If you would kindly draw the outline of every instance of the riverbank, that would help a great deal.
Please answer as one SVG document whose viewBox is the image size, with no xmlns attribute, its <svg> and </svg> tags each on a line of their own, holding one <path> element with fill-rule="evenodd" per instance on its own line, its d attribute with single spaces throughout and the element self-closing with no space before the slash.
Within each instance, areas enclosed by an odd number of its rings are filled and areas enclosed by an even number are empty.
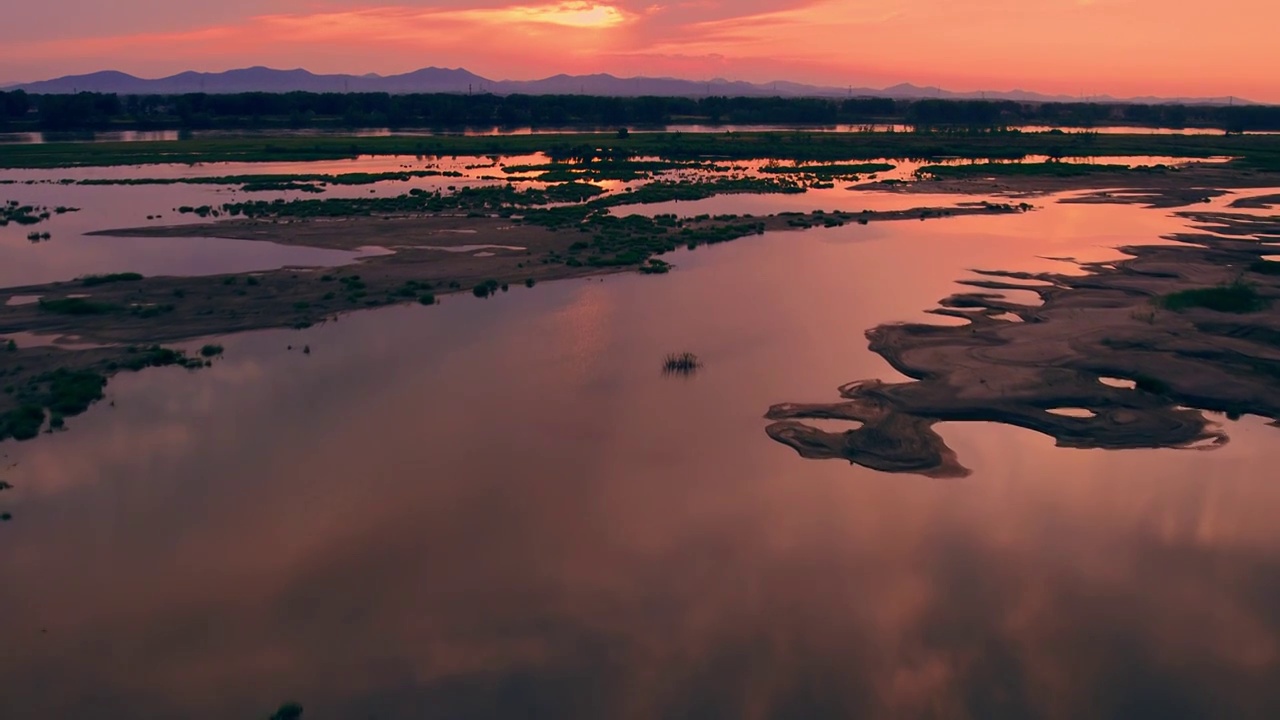
<svg viewBox="0 0 1280 720">
<path fill-rule="evenodd" d="M 44 168 L 227 162 L 271 162 L 343 159 L 364 156 L 484 156 L 505 157 L 544 153 L 553 159 L 651 157 L 671 160 L 770 159 L 816 162 L 864 161 L 891 158 L 1010 160 L 1028 157 L 1069 158 L 1136 156 L 1166 156 L 1195 158 L 1238 157 L 1240 169 L 1280 171 L 1280 135 L 1098 135 L 1051 133 L 941 132 L 901 133 L 853 132 L 759 131 L 718 133 L 631 133 L 624 137 L 582 133 L 499 136 L 440 136 L 228 138 L 206 138 L 169 141 L 35 144 L 6 146 L 0 158 L 0 168 Z"/>
<path fill-rule="evenodd" d="M 264 328 L 303 328 L 339 318 L 344 313 L 402 303 L 436 304 L 443 296 L 464 292 L 483 298 L 506 292 L 512 285 L 623 272 L 666 273 L 673 267 L 661 256 L 679 247 L 691 249 L 751 235 L 876 222 L 933 219 L 965 215 L 1019 213 L 1027 208 L 1012 205 L 979 203 L 954 207 L 927 207 L 901 211 L 704 217 L 693 219 L 596 216 L 590 223 L 531 224 L 518 218 L 421 215 L 377 217 L 235 220 L 194 225 L 117 229 L 97 233 L 116 237 L 229 238 L 343 249 L 374 244 L 389 251 L 337 269 L 289 268 L 266 272 L 192 277 L 145 277 L 132 272 L 0 290 L 0 336 L 72 337 L 87 348 L 70 349 L 56 344 L 30 347 L 18 344 L 6 353 L 3 381 L 12 391 L 0 396 L 0 436 L 30 437 L 32 422 L 73 416 L 98 399 L 107 379 L 116 372 L 161 364 L 204 365 L 180 355 L 161 355 L 154 345 Z M 91 400 L 59 404 L 58 371 L 77 373 L 77 389 Z"/>
</svg>

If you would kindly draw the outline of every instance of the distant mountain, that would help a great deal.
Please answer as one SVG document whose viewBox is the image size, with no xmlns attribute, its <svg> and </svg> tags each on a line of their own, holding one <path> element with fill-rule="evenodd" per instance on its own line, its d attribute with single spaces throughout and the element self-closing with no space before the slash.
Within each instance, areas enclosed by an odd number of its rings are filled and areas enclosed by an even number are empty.
<svg viewBox="0 0 1280 720">
<path fill-rule="evenodd" d="M 217 73 L 186 72 L 158 79 L 144 79 L 113 70 L 16 85 L 7 88 L 42 94 L 66 94 L 86 91 L 125 94 L 237 93 L 242 92 L 367 92 L 412 93 L 578 94 L 610 96 L 666 96 L 865 97 L 1015 100 L 1021 102 L 1074 102 L 1080 98 L 1016 90 L 1003 92 L 953 92 L 934 87 L 922 87 L 905 83 L 882 89 L 862 87 L 824 87 L 781 81 L 770 83 L 752 83 L 719 78 L 708 81 L 643 77 L 621 78 L 609 74 L 559 75 L 532 81 L 493 81 L 465 70 L 430 67 L 399 75 L 318 75 L 302 69 L 278 70 L 260 66 Z M 1087 98 L 1097 102 L 1120 102 L 1206 104 L 1248 103 L 1236 98 L 1135 98 L 1124 100 L 1104 96 Z"/>
</svg>

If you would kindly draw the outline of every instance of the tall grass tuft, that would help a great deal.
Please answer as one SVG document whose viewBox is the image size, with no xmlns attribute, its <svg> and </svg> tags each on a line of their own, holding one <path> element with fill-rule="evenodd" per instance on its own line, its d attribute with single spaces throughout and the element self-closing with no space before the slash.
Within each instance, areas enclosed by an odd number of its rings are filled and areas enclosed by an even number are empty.
<svg viewBox="0 0 1280 720">
<path fill-rule="evenodd" d="M 668 354 L 664 359 L 663 368 L 665 374 L 674 374 L 689 375 L 694 373 L 702 367 L 702 362 L 695 354 L 688 352 Z"/>
</svg>

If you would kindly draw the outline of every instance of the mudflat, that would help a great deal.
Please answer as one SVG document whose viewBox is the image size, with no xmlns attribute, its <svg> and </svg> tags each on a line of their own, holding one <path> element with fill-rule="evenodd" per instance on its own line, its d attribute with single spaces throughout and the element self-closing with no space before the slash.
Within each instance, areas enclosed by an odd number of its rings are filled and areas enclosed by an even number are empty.
<svg viewBox="0 0 1280 720">
<path fill-rule="evenodd" d="M 932 312 L 969 321 L 965 325 L 889 324 L 868 330 L 869 347 L 914 382 L 860 381 L 839 388 L 841 401 L 815 404 L 783 403 L 769 409 L 767 434 L 810 458 L 840 458 L 880 470 L 957 477 L 968 472 L 932 428 L 942 421 L 991 421 L 1025 427 L 1053 437 L 1061 447 L 1094 448 L 1184 447 L 1227 442 L 1227 435 L 1202 410 L 1280 418 L 1280 263 L 1266 258 L 1280 253 L 1280 218 L 1224 213 L 1183 213 L 1204 231 L 1170 236 L 1181 245 L 1123 247 L 1129 258 L 1115 263 L 1085 264 L 1085 275 L 983 271 L 984 280 L 962 281 L 983 291 L 950 295 Z M 804 424 L 805 419 L 846 420 L 856 425 L 848 432 L 834 433 Z M 1031 291 L 1042 299 L 1040 306 L 1012 303 L 998 293 L 1005 290 Z"/>
</svg>

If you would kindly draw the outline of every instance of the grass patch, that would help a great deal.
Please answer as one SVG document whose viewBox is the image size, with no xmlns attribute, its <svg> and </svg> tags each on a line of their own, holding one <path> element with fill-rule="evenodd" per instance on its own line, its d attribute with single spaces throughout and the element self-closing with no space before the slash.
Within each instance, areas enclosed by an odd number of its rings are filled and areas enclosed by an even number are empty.
<svg viewBox="0 0 1280 720">
<path fill-rule="evenodd" d="M 664 359 L 663 366 L 664 372 L 668 374 L 679 374 L 688 375 L 693 373 L 702 367 L 702 363 L 696 355 L 690 352 L 668 354 Z"/>
<path fill-rule="evenodd" d="M 639 271 L 644 274 L 665 274 L 669 272 L 672 266 L 668 263 L 659 259 L 654 258 L 649 260 L 647 264 L 640 266 Z"/>
<path fill-rule="evenodd" d="M 6 387 L 6 393 L 12 396 L 17 406 L 0 414 L 0 441 L 7 439 L 27 440 L 36 437 L 44 427 L 47 417 L 50 430 L 60 430 L 65 424 L 65 418 L 83 413 L 93 404 L 103 398 L 108 375 L 124 370 L 135 371 L 150 367 L 177 365 L 192 369 L 206 366 L 204 360 L 187 357 L 183 352 L 155 345 L 146 347 L 130 346 L 114 359 L 79 368 L 60 368 L 28 377 L 22 382 Z"/>
<path fill-rule="evenodd" d="M 877 174 L 895 169 L 895 165 L 883 163 L 783 165 L 774 163 L 764 165 L 760 168 L 760 172 L 772 174 L 801 174 L 813 176 L 821 180 L 828 181 L 839 178 Z"/>
<path fill-rule="evenodd" d="M 1269 301 L 1258 294 L 1253 285 L 1237 281 L 1229 285 L 1223 285 L 1211 288 L 1193 289 L 1170 294 L 1159 298 L 1159 305 L 1169 310 L 1178 311 L 1199 307 L 1221 312 L 1242 314 L 1259 311 L 1268 307 Z"/>
<path fill-rule="evenodd" d="M 33 403 L 26 403 L 13 410 L 0 414 L 0 440 L 10 437 L 19 440 L 30 440 L 38 435 L 44 423 L 45 417 L 45 412 L 42 405 Z"/>
<path fill-rule="evenodd" d="M 125 310 L 122 306 L 110 303 L 92 301 L 84 298 L 61 298 L 63 299 L 39 300 L 39 306 L 42 311 L 59 314 L 80 316 L 112 314 Z"/>
<path fill-rule="evenodd" d="M 1248 266 L 1250 271 L 1260 274 L 1269 275 L 1280 275 L 1280 261 L 1275 261 L 1260 259 Z"/>
<path fill-rule="evenodd" d="M 507 156 L 544 152 L 554 159 L 648 157 L 664 160 L 769 159 L 816 162 L 840 162 L 896 158 L 1021 158 L 1031 154 L 1058 157 L 1157 155 L 1187 157 L 1234 156 L 1256 169 L 1280 168 L 1280 137 L 1252 135 L 1214 136 L 1155 136 L 1139 132 L 1118 135 L 984 132 L 847 133 L 754 131 L 727 133 L 630 133 L 625 139 L 602 134 L 576 133 L 501 136 L 373 137 L 344 136 L 253 138 L 193 138 L 174 141 L 87 143 L 61 142 L 6 147 L 0 166 L 28 168 L 206 162 L 250 162 L 343 159 L 362 155 Z"/>
<path fill-rule="evenodd" d="M 144 276 L 135 272 L 124 272 L 120 273 L 116 273 L 97 275 L 90 275 L 80 278 L 80 284 L 85 287 L 93 287 L 106 284 L 125 282 L 132 282 L 144 280 Z"/>
<path fill-rule="evenodd" d="M 1127 165 L 1070 163 L 1050 161 L 1041 163 L 979 163 L 960 165 L 933 165 L 922 167 L 917 171 L 917 175 L 928 175 L 938 178 L 966 178 L 995 176 L 999 177 L 1018 176 L 1076 177 L 1102 173 L 1151 172 L 1156 168 L 1131 168 Z"/>
<path fill-rule="evenodd" d="M 1169 385 L 1161 379 L 1151 376 L 1143 374 L 1135 374 L 1130 377 L 1135 383 L 1136 389 L 1154 394 L 1163 395 L 1167 394 L 1171 389 Z"/>
<path fill-rule="evenodd" d="M 473 287 L 473 294 L 479 298 L 486 298 L 493 294 L 499 289 L 500 285 L 496 280 L 488 280 Z"/>
</svg>

